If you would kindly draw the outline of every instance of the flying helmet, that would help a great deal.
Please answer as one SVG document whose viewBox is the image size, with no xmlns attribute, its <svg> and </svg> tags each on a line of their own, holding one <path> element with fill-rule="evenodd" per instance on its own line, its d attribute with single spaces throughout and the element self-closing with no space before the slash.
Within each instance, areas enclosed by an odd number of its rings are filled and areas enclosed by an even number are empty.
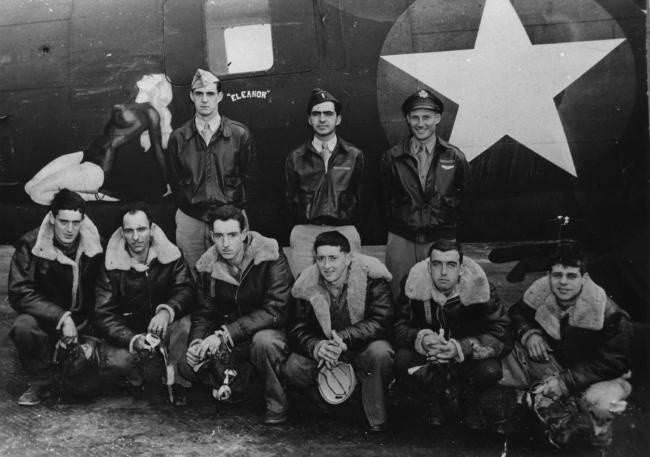
<svg viewBox="0 0 650 457">
<path fill-rule="evenodd" d="M 356 386 L 357 380 L 352 365 L 344 362 L 336 362 L 330 369 L 324 364 L 318 373 L 318 389 L 323 399 L 328 403 L 334 405 L 340 404 L 346 401 L 352 394 Z"/>
</svg>

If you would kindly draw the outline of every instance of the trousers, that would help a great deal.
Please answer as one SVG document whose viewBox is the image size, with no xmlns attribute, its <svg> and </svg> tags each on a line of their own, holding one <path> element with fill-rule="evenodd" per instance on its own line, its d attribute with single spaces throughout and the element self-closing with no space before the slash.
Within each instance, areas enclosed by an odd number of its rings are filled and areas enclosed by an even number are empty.
<svg viewBox="0 0 650 457">
<path fill-rule="evenodd" d="M 394 297 L 399 297 L 401 281 L 409 272 L 412 267 L 418 262 L 428 257 L 428 251 L 433 242 L 421 243 L 414 242 L 388 231 L 388 237 L 386 247 L 386 266 L 392 275 L 391 288 Z"/>
<path fill-rule="evenodd" d="M 176 233 L 176 242 L 192 272 L 194 276 L 196 263 L 202 254 L 213 244 L 210 235 L 210 229 L 207 223 L 189 216 L 179 209 L 175 213 Z"/>
<path fill-rule="evenodd" d="M 285 363 L 288 352 L 288 343 L 284 331 L 273 329 L 264 329 L 255 333 L 251 339 L 237 344 L 232 350 L 232 358 L 235 363 L 246 362 L 250 361 L 265 382 L 264 396 L 267 410 L 274 413 L 284 413 L 288 407 L 287 396 L 281 381 L 281 367 Z M 183 358 L 179 367 L 181 375 L 187 379 L 191 379 L 196 382 L 201 381 Z"/>
<path fill-rule="evenodd" d="M 351 356 L 351 361 L 361 385 L 362 403 L 366 419 L 371 426 L 387 423 L 386 394 L 386 388 L 393 378 L 394 360 L 394 352 L 390 343 L 385 340 L 377 340 L 372 342 L 364 349 Z M 289 383 L 297 387 L 308 388 L 315 386 L 317 382 L 319 368 L 316 361 L 293 352 L 289 357 L 284 369 L 284 373 Z"/>
<path fill-rule="evenodd" d="M 501 364 L 497 358 L 491 358 L 476 360 L 466 360 L 459 364 L 428 364 L 425 357 L 414 350 L 406 348 L 400 348 L 396 355 L 396 362 L 399 379 L 409 380 L 429 393 L 440 393 L 452 385 L 459 385 L 476 393 L 483 391 L 491 386 L 496 385 L 502 376 Z M 412 375 L 407 374 L 409 368 L 424 365 L 424 367 Z"/>
<path fill-rule="evenodd" d="M 130 353 L 127 348 L 116 347 L 104 342 L 100 348 L 100 368 L 109 372 L 125 376 L 128 382 L 134 386 L 141 385 L 143 381 L 143 372 L 145 359 L 139 353 Z M 174 322 L 169 326 L 164 343 L 168 350 L 168 359 L 169 365 L 174 367 L 174 383 L 186 387 L 190 387 L 191 383 L 188 379 L 183 377 L 179 372 L 179 362 L 184 361 L 184 356 L 191 323 L 190 316 L 186 316 Z"/>
<path fill-rule="evenodd" d="M 34 316 L 27 314 L 19 314 L 14 322 L 9 334 L 13 341 L 16 347 L 23 366 L 28 373 L 30 385 L 51 385 L 54 381 L 54 370 L 53 357 L 55 345 L 58 339 L 58 331 L 54 328 L 48 328 L 42 327 Z"/>
</svg>

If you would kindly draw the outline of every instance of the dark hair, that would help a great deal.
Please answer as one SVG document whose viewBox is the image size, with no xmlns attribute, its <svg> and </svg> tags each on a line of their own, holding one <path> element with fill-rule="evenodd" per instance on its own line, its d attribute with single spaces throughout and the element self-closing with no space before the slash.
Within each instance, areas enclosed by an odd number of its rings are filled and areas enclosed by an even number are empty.
<svg viewBox="0 0 650 457">
<path fill-rule="evenodd" d="M 314 252 L 321 246 L 330 246 L 339 247 L 342 252 L 349 253 L 351 249 L 349 241 L 345 236 L 338 231 L 333 230 L 320 233 L 316 238 L 314 242 Z"/>
<path fill-rule="evenodd" d="M 557 250 L 550 256 L 548 270 L 551 271 L 553 266 L 560 265 L 564 267 L 578 267 L 582 276 L 586 273 L 586 258 L 584 252 L 578 243 L 572 241 L 570 242 L 564 242 L 560 243 Z"/>
<path fill-rule="evenodd" d="M 210 230 L 213 230 L 214 222 L 218 220 L 221 221 L 236 220 L 239 224 L 241 232 L 246 228 L 246 218 L 242 210 L 234 206 L 230 205 L 224 205 L 210 212 L 208 217 L 209 221 Z"/>
<path fill-rule="evenodd" d="M 78 193 L 71 191 L 66 188 L 62 188 L 53 198 L 50 205 L 50 210 L 55 217 L 60 210 L 68 210 L 79 211 L 82 215 L 85 215 L 86 209 L 86 203 Z"/>
<path fill-rule="evenodd" d="M 116 226 L 119 227 L 123 226 L 123 220 L 125 215 L 130 214 L 134 214 L 139 211 L 143 212 L 146 216 L 150 226 L 153 222 L 152 215 L 152 211 L 150 205 L 147 203 L 142 201 L 126 204 L 121 206 L 119 211 L 116 217 Z"/>
<path fill-rule="evenodd" d="M 429 259 L 434 249 L 443 252 L 452 251 L 454 250 L 458 252 L 459 256 L 459 260 L 462 264 L 463 258 L 463 251 L 461 246 L 459 242 L 455 240 L 442 239 L 433 243 L 429 249 L 428 254 Z"/>
</svg>

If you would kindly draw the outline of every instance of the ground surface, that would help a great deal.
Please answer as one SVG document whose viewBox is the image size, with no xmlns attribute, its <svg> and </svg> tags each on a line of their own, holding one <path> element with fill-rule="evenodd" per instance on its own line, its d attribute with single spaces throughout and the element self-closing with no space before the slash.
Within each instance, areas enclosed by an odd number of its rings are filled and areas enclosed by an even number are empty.
<svg viewBox="0 0 650 457">
<path fill-rule="evenodd" d="M 615 424 L 615 445 L 605 450 L 590 449 L 580 443 L 560 452 L 550 448 L 540 439 L 518 434 L 505 438 L 496 434 L 471 433 L 456 424 L 433 430 L 420 425 L 421 405 L 415 398 L 398 395 L 390 400 L 391 432 L 378 436 L 368 435 L 364 430 L 359 403 L 354 401 L 325 415 L 318 413 L 310 403 L 294 394 L 288 425 L 276 427 L 266 427 L 260 424 L 263 413 L 259 385 L 253 388 L 253 395 L 243 404 L 220 407 L 220 417 L 215 417 L 215 408 L 207 391 L 197 388 L 190 395 L 188 407 L 174 409 L 163 402 L 159 394 L 154 367 L 148 378 L 150 384 L 143 397 L 136 400 L 112 387 L 100 398 L 85 401 L 64 397 L 60 402 L 53 398 L 36 407 L 19 407 L 15 401 L 27 384 L 8 333 L 15 315 L 6 302 L 6 291 L 3 286 L 0 296 L 0 456 L 170 456 L 389 456 L 491 456 L 500 457 L 504 451 L 510 456 L 609 456 L 632 457 L 649 455 L 650 401 L 646 375 L 636 382 L 629 409 Z M 472 246 L 469 254 L 483 265 L 506 303 L 513 303 L 530 281 L 515 285 L 505 282 L 504 275 L 512 265 L 489 265 L 486 246 Z M 0 246 L 0 284 L 6 284 L 7 267 L 12 249 Z M 382 249 L 369 247 L 368 252 L 382 258 Z"/>
</svg>

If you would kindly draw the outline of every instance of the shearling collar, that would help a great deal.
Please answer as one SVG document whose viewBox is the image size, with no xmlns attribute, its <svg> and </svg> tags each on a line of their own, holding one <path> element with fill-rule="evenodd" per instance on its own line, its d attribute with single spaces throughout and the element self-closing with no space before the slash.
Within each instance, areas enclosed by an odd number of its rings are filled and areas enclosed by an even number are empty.
<svg viewBox="0 0 650 457">
<path fill-rule="evenodd" d="M 279 245 L 275 239 L 265 237 L 257 232 L 248 231 L 248 241 L 242 263 L 242 272 L 252 262 L 256 265 L 266 261 L 276 261 L 279 257 Z M 215 246 L 212 246 L 200 257 L 196 264 L 197 271 L 200 273 L 210 273 L 212 278 L 237 286 L 239 286 L 239 281 L 230 274 L 227 263 L 218 253 Z"/>
<path fill-rule="evenodd" d="M 475 304 L 488 302 L 490 298 L 490 286 L 483 268 L 471 258 L 464 256 L 458 289 L 458 293 L 461 303 L 466 306 Z M 436 289 L 433 283 L 429 270 L 429 260 L 428 258 L 415 264 L 410 271 L 405 286 L 405 293 L 408 298 L 423 301 L 432 300 L 439 304 L 443 305 L 447 302 L 447 297 Z"/>
<path fill-rule="evenodd" d="M 55 260 L 61 263 L 69 264 L 72 259 L 68 259 L 59 249 L 54 246 L 54 227 L 50 221 L 52 213 L 48 212 L 40 226 L 35 244 L 31 253 L 38 257 L 51 261 Z M 92 257 L 103 252 L 98 231 L 93 223 L 85 214 L 80 225 L 79 238 L 80 236 L 79 250 L 88 257 Z"/>
<path fill-rule="evenodd" d="M 143 265 L 138 263 L 129 253 L 126 246 L 126 241 L 124 237 L 122 227 L 119 227 L 112 235 L 108 243 L 105 259 L 105 265 L 107 270 L 122 270 L 127 271 L 132 268 L 139 272 L 143 269 Z M 151 243 L 147 262 L 147 266 L 153 259 L 157 259 L 159 263 L 164 264 L 170 263 L 180 258 L 181 254 L 179 249 L 167 238 L 162 229 L 152 222 L 151 231 Z"/>
<path fill-rule="evenodd" d="M 599 330 L 603 329 L 607 298 L 606 291 L 592 281 L 587 273 L 586 280 L 575 304 L 567 310 L 570 326 L 580 328 L 592 330 Z M 545 276 L 534 282 L 525 293 L 523 299 L 526 304 L 536 310 L 535 319 L 550 336 L 558 341 L 561 337 L 560 330 L 560 322 L 561 310 L 551 289 L 549 277 Z"/>
<path fill-rule="evenodd" d="M 354 324 L 364 319 L 368 277 L 374 279 L 383 278 L 390 282 L 392 276 L 385 266 L 378 259 L 354 252 L 350 263 L 347 286 L 347 306 L 351 323 Z M 292 289 L 293 298 L 309 301 L 313 309 L 317 319 L 325 335 L 329 338 L 331 334 L 330 295 L 319 283 L 320 274 L 315 263 L 303 271 L 299 276 Z"/>
</svg>

